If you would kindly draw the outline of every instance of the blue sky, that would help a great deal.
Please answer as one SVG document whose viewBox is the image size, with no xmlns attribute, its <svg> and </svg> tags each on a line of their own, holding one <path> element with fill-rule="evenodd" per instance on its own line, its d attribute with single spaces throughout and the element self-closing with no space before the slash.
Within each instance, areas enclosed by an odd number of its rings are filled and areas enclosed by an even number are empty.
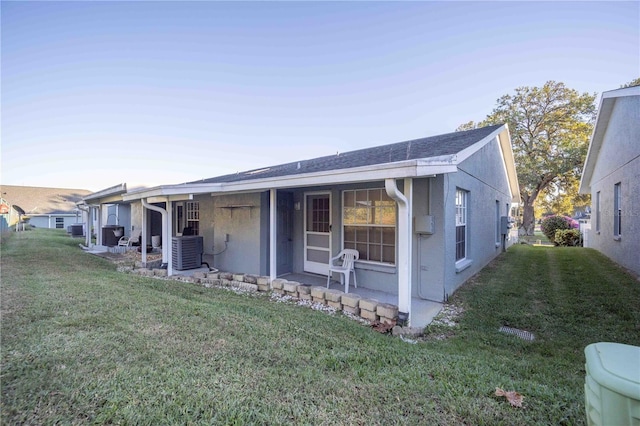
<svg viewBox="0 0 640 426">
<path fill-rule="evenodd" d="M 3 184 L 77 188 L 99 190 L 120 183 L 156 185 L 179 183 L 276 164 L 450 132 L 465 121 L 482 119 L 495 108 L 497 98 L 521 86 L 539 86 L 552 79 L 583 92 L 598 93 L 616 88 L 640 76 L 640 2 L 11 2 L 1 1 L 1 176 Z"/>
</svg>

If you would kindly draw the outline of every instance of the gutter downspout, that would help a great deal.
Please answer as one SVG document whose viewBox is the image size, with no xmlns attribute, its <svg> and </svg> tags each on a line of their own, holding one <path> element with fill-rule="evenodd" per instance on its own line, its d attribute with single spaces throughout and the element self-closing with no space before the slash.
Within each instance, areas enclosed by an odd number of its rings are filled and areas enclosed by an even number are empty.
<svg viewBox="0 0 640 426">
<path fill-rule="evenodd" d="M 170 238 L 169 221 L 169 214 L 167 210 L 153 205 L 148 203 L 145 199 L 141 199 L 143 207 L 160 213 L 162 214 L 162 262 L 167 265 L 167 275 L 170 276 L 172 275 L 172 260 L 169 255 Z M 165 204 L 169 204 L 168 199 Z M 146 247 L 146 241 L 145 244 Z"/>
<path fill-rule="evenodd" d="M 411 247 L 412 239 L 411 220 L 412 179 L 408 178 L 404 179 L 404 190 L 408 197 L 402 194 L 397 187 L 396 180 L 388 177 L 385 181 L 385 189 L 388 196 L 395 200 L 398 205 L 398 257 L 397 261 L 398 273 L 398 293 L 399 323 L 405 325 L 410 325 L 411 297 Z"/>
</svg>

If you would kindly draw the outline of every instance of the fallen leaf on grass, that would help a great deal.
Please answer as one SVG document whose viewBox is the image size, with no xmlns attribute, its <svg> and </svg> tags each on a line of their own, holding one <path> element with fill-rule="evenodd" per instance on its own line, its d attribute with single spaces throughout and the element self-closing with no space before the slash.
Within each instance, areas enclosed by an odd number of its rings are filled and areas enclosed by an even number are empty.
<svg viewBox="0 0 640 426">
<path fill-rule="evenodd" d="M 497 386 L 495 393 L 496 396 L 505 396 L 506 398 L 512 406 L 522 408 L 522 403 L 524 396 L 514 391 L 505 391 L 498 387 Z"/>
</svg>

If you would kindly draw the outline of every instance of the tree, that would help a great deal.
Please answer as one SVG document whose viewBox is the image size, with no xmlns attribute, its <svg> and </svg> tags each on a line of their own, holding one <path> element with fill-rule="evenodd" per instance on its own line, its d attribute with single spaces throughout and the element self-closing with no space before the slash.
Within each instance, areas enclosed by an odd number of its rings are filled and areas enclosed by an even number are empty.
<svg viewBox="0 0 640 426">
<path fill-rule="evenodd" d="M 640 86 L 640 77 L 633 80 L 632 81 L 621 86 L 621 88 L 625 88 L 637 86 Z"/>
<path fill-rule="evenodd" d="M 462 131 L 477 129 L 479 124 L 473 121 L 469 121 L 469 122 L 463 124 L 457 127 L 455 131 Z"/>
<path fill-rule="evenodd" d="M 590 194 L 578 194 L 580 180 L 575 176 L 566 176 L 562 181 L 562 190 L 555 185 L 551 185 L 541 193 L 536 201 L 534 209 L 535 217 L 538 218 L 548 214 L 559 214 L 569 216 L 573 216 L 577 210 L 582 209 L 590 205 Z"/>
<path fill-rule="evenodd" d="M 548 81 L 541 87 L 521 87 L 516 89 L 514 95 L 505 95 L 497 100 L 497 106 L 481 125 L 486 125 L 507 123 L 509 127 L 523 205 L 523 214 L 521 232 L 527 235 L 533 235 L 535 224 L 534 206 L 540 194 L 567 193 L 573 192 L 578 182 L 586 155 L 595 117 L 595 94 L 579 93 L 560 82 Z"/>
</svg>

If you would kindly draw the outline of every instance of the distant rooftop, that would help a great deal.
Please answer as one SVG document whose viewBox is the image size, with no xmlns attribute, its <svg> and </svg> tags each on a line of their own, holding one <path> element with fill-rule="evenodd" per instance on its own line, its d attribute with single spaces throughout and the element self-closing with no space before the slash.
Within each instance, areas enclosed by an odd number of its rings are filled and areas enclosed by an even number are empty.
<svg viewBox="0 0 640 426">
<path fill-rule="evenodd" d="M 23 209 L 27 215 L 54 214 L 66 214 L 73 213 L 77 210 L 76 203 L 80 201 L 83 197 L 91 193 L 91 191 L 82 189 L 56 188 L 24 186 L 2 185 L 1 188 L 2 196 L 6 201 L 12 205 L 16 205 Z"/>
</svg>

